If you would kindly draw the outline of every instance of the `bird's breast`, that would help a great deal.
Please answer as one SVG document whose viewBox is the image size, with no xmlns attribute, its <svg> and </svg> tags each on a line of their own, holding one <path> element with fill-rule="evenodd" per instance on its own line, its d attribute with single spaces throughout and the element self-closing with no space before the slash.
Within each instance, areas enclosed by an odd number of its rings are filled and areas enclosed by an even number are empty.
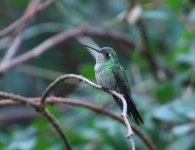
<svg viewBox="0 0 195 150">
<path fill-rule="evenodd" d="M 99 73 L 103 68 L 103 65 L 101 64 L 97 64 L 97 62 L 94 68 L 95 73 Z"/>
<path fill-rule="evenodd" d="M 107 66 L 108 67 L 106 67 L 101 64 L 96 64 L 94 68 L 95 72 L 95 76 L 98 83 L 99 84 L 103 87 L 106 88 L 113 89 L 113 88 L 115 85 L 115 81 L 114 76 L 112 70 L 112 68 Z"/>
</svg>

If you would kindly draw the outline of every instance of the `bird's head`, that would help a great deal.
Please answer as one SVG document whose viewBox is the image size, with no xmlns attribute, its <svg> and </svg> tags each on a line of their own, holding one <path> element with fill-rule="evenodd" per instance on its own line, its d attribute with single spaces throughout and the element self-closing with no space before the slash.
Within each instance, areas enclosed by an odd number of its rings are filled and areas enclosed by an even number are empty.
<svg viewBox="0 0 195 150">
<path fill-rule="evenodd" d="M 92 47 L 85 45 L 84 46 L 89 48 L 97 52 L 96 58 L 96 62 L 99 63 L 103 63 L 109 61 L 114 61 L 112 62 L 118 61 L 118 58 L 116 53 L 115 50 L 109 47 L 105 47 L 98 49 L 96 49 Z"/>
</svg>

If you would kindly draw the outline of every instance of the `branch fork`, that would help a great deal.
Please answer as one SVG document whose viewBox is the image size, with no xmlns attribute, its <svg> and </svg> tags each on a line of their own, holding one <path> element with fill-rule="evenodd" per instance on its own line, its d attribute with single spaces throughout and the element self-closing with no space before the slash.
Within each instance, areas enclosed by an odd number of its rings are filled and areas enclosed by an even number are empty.
<svg viewBox="0 0 195 150">
<path fill-rule="evenodd" d="M 41 104 L 44 108 L 45 107 L 46 99 L 50 92 L 58 85 L 68 79 L 74 79 L 80 81 L 78 82 L 83 82 L 99 90 L 105 91 L 106 92 L 114 96 L 115 96 L 121 100 L 123 104 L 123 107 L 122 116 L 127 127 L 127 138 L 130 138 L 130 140 L 132 144 L 132 149 L 135 149 L 135 146 L 134 141 L 132 137 L 134 134 L 134 132 L 133 132 L 130 124 L 127 117 L 127 104 L 123 96 L 123 95 L 120 94 L 113 90 L 106 90 L 99 85 L 96 84 L 86 78 L 83 77 L 83 76 L 72 74 L 68 74 L 61 76 L 55 80 L 55 81 L 50 84 L 44 92 L 41 99 Z"/>
</svg>

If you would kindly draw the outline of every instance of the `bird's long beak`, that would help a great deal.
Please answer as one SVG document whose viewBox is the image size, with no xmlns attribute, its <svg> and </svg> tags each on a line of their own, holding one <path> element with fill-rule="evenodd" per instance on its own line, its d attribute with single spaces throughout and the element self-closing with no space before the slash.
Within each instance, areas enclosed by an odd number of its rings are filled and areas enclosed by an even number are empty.
<svg viewBox="0 0 195 150">
<path fill-rule="evenodd" d="M 96 51 L 96 52 L 100 53 L 100 51 L 99 50 L 87 45 L 82 45 L 84 46 Z"/>
</svg>

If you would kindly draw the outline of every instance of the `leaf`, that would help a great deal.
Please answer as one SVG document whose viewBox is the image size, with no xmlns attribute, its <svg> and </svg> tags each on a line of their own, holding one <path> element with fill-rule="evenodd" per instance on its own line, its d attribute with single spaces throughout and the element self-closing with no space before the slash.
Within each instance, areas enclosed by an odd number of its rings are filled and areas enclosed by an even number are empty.
<svg viewBox="0 0 195 150">
<path fill-rule="evenodd" d="M 162 121 L 176 123 L 180 123 L 189 120 L 189 119 L 194 120 L 195 118 L 195 104 L 193 96 L 190 100 L 186 100 L 184 101 L 180 99 L 174 100 L 176 101 L 171 102 L 159 107 L 156 111 L 154 116 L 158 119 Z"/>
<path fill-rule="evenodd" d="M 195 149 L 195 145 L 194 141 L 195 137 L 195 134 L 189 134 L 191 135 L 183 136 L 181 137 L 174 142 L 170 144 L 170 145 L 167 150 L 191 150 Z"/>
<path fill-rule="evenodd" d="M 178 11 L 182 8 L 183 0 L 166 0 L 166 2 L 174 11 Z"/>
<path fill-rule="evenodd" d="M 187 133 L 194 129 L 195 129 L 194 126 L 194 124 L 184 124 L 182 125 L 181 125 L 174 127 L 172 131 L 174 133 L 172 134 L 178 135 L 182 135 Z"/>
<path fill-rule="evenodd" d="M 181 100 L 175 103 L 175 105 L 173 105 L 173 109 L 179 114 L 182 116 L 182 115 L 188 119 L 193 120 L 195 120 L 195 102 L 194 100 L 195 96 L 192 96 L 194 97 L 190 97 L 192 98 L 188 100 L 183 101 L 185 100 L 181 101 Z"/>
<path fill-rule="evenodd" d="M 132 55 L 132 57 L 136 63 L 140 63 L 138 64 L 144 68 L 148 67 L 148 63 L 147 59 L 138 53 L 139 52 L 134 51 L 131 55 Z"/>
<path fill-rule="evenodd" d="M 147 10 L 149 11 L 145 11 L 143 15 L 144 18 L 151 19 L 159 21 L 160 20 L 165 20 L 169 19 L 170 16 L 171 18 L 171 13 L 160 10 Z"/>
<path fill-rule="evenodd" d="M 195 56 L 195 53 L 193 52 L 194 53 L 183 54 L 179 55 L 176 60 L 177 62 L 181 63 L 185 63 L 189 65 L 194 65 L 195 63 L 195 58 L 194 60 Z"/>
<path fill-rule="evenodd" d="M 91 80 L 94 80 L 95 79 L 94 64 L 89 63 L 87 64 L 83 64 L 79 67 L 81 68 L 79 69 L 81 74 L 87 78 Z"/>
<path fill-rule="evenodd" d="M 174 102 L 168 103 L 162 106 L 161 106 L 158 108 L 157 109 L 154 113 L 154 117 L 164 122 L 179 123 L 184 122 L 185 120 L 185 118 L 184 118 L 179 114 L 175 111 L 173 109 L 173 105 L 174 107 L 175 103 L 177 103 L 175 100 Z"/>
<path fill-rule="evenodd" d="M 35 136 L 31 136 L 35 134 L 36 130 L 34 127 L 31 126 L 27 128 L 23 128 L 13 133 L 12 138 L 10 141 L 11 141 L 6 148 L 8 150 L 17 150 L 15 149 L 24 150 L 29 150 L 33 148 L 36 143 L 36 139 L 37 140 Z"/>
<path fill-rule="evenodd" d="M 173 84 L 171 81 L 166 81 L 168 82 L 163 83 L 165 84 L 159 85 L 158 86 L 155 90 L 155 95 L 157 99 L 161 102 L 165 102 L 171 98 L 175 95 L 175 92 Z"/>
</svg>

